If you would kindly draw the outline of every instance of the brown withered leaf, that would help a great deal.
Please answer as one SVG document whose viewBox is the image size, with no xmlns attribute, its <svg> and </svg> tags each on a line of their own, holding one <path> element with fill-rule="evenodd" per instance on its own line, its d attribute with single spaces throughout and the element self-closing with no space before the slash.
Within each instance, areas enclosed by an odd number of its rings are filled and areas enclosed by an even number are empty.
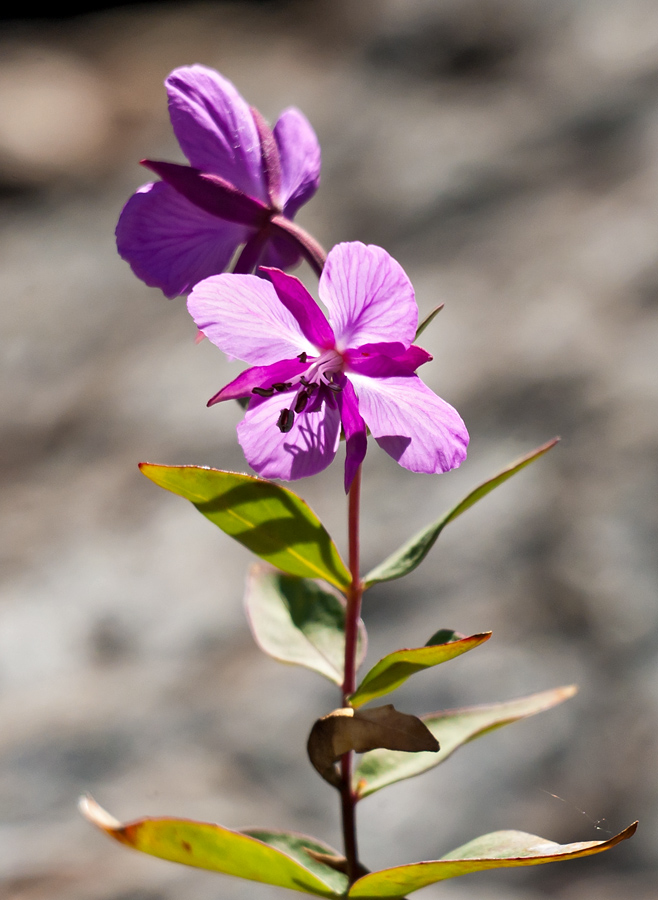
<svg viewBox="0 0 658 900">
<path fill-rule="evenodd" d="M 312 764 L 323 778 L 337 788 L 341 780 L 335 765 L 344 754 L 351 751 L 362 753 L 379 748 L 411 752 L 426 751 L 437 752 L 440 748 L 437 740 L 418 717 L 397 711 L 391 704 L 367 709 L 339 708 L 316 721 L 308 738 L 307 751 Z"/>
</svg>

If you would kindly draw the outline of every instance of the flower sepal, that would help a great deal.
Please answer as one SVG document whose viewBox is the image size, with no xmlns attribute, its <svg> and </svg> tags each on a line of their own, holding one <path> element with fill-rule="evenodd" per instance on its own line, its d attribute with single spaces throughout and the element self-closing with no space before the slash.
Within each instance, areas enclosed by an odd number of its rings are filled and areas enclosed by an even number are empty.
<svg viewBox="0 0 658 900">
<path fill-rule="evenodd" d="M 266 225 L 273 211 L 256 198 L 249 196 L 219 175 L 203 172 L 192 167 L 168 162 L 144 159 L 139 163 L 159 175 L 163 181 L 200 209 L 226 221 L 262 229 Z"/>
</svg>

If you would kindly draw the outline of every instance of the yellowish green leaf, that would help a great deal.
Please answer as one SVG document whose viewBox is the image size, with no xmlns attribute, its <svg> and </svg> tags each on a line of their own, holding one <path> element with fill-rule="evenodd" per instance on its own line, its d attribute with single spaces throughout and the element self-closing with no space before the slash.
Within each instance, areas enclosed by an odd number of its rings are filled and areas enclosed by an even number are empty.
<svg viewBox="0 0 658 900">
<path fill-rule="evenodd" d="M 355 692 L 348 698 L 351 705 L 357 707 L 395 690 L 415 673 L 452 659 L 478 646 L 490 638 L 491 631 L 457 640 L 451 640 L 445 643 L 410 649 L 401 649 L 385 656 L 368 672 Z"/>
<path fill-rule="evenodd" d="M 322 881 L 334 889 L 337 893 L 342 894 L 346 892 L 348 884 L 347 876 L 344 871 L 337 870 L 336 866 L 327 864 L 323 859 L 332 860 L 342 858 L 332 847 L 306 835 L 290 832 L 272 831 L 260 829 L 242 829 L 242 833 L 261 841 L 280 850 L 297 861 L 305 868 L 317 875 Z"/>
<path fill-rule="evenodd" d="M 364 754 L 359 763 L 354 774 L 354 788 L 359 798 L 363 798 L 386 786 L 422 773 L 443 762 L 460 746 L 495 729 L 554 707 L 574 695 L 577 690 L 575 686 L 565 686 L 509 701 L 466 708 L 443 711 L 421 717 L 424 723 L 441 744 L 439 753 L 422 753 L 408 754 L 387 750 L 377 749 Z"/>
<path fill-rule="evenodd" d="M 498 486 L 531 463 L 545 454 L 559 441 L 555 438 L 523 457 L 480 485 L 472 491 L 452 509 L 436 521 L 416 534 L 411 539 L 374 569 L 365 577 L 364 582 L 366 589 L 375 583 L 396 579 L 406 575 L 421 563 L 435 543 L 444 527 L 455 519 Z"/>
<path fill-rule="evenodd" d="M 286 843 L 281 839 L 264 841 L 244 832 L 230 830 L 214 824 L 174 818 L 145 818 L 124 824 L 119 823 L 89 797 L 83 797 L 79 807 L 87 819 L 117 841 L 139 851 L 174 862 L 329 898 L 339 897 L 344 891 L 343 883 L 339 886 L 333 870 L 302 854 L 303 836 L 296 836 L 285 851 L 281 849 Z M 309 846 L 330 849 L 309 838 Z M 296 845 L 292 853 L 292 843 Z"/>
<path fill-rule="evenodd" d="M 345 645 L 345 601 L 342 596 L 321 588 L 316 582 L 287 575 L 262 564 L 252 566 L 248 579 L 245 601 L 248 620 L 256 642 L 265 653 L 283 662 L 300 665 L 318 672 L 336 684 L 341 685 L 343 680 Z M 357 667 L 363 658 L 366 647 L 366 634 L 363 622 L 359 620 Z"/>
<path fill-rule="evenodd" d="M 414 341 L 415 342 L 444 307 L 443 302 L 430 312 L 418 326 L 415 336 Z"/>
<path fill-rule="evenodd" d="M 160 486 L 190 501 L 208 519 L 255 554 L 288 574 L 321 579 L 344 591 L 350 583 L 350 575 L 329 535 L 320 521 L 304 501 L 291 491 L 273 482 L 243 474 L 196 466 L 166 466 L 141 463 L 140 470 L 151 480 Z"/>
<path fill-rule="evenodd" d="M 415 863 L 382 870 L 368 874 L 357 880 L 350 889 L 348 897 L 357 900 L 379 900 L 384 897 L 394 900 L 433 883 L 471 873 L 491 869 L 537 865 L 588 856 L 605 851 L 633 835 L 637 827 L 635 823 L 609 840 L 580 842 L 561 845 L 537 836 L 517 831 L 501 831 L 482 836 L 448 854 L 439 860 Z"/>
</svg>

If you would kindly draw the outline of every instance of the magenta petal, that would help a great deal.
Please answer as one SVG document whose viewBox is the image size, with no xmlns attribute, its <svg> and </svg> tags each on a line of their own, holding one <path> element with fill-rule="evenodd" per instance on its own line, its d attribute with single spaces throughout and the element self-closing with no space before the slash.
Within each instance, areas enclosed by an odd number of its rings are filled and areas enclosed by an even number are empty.
<svg viewBox="0 0 658 900">
<path fill-rule="evenodd" d="M 294 108 L 289 108 L 282 112 L 274 128 L 274 136 L 279 148 L 282 176 L 280 192 L 284 215 L 292 219 L 297 211 L 316 192 L 320 179 L 321 157 L 320 146 L 314 131 L 307 119 L 300 111 Z"/>
<path fill-rule="evenodd" d="M 225 222 L 199 209 L 164 182 L 142 186 L 130 199 L 122 211 L 116 230 L 118 252 L 131 266 L 135 274 L 149 286 L 161 288 L 167 297 L 172 297 L 186 293 L 199 281 L 226 269 L 237 247 L 247 239 L 250 231 L 243 226 Z"/>
<path fill-rule="evenodd" d="M 418 367 L 432 360 L 432 355 L 420 347 L 413 345 L 405 350 L 399 342 L 364 345 L 356 350 L 350 349 L 346 355 L 350 366 L 364 374 L 375 376 L 398 374 L 403 374 L 416 371 Z"/>
<path fill-rule="evenodd" d="M 365 457 L 367 449 L 367 435 L 365 422 L 359 412 L 358 401 L 353 387 L 348 378 L 344 379 L 342 392 L 337 395 L 346 441 L 346 453 L 344 482 L 345 492 L 348 492 L 359 467 Z"/>
<path fill-rule="evenodd" d="M 249 465 L 262 477 L 292 480 L 316 474 L 330 465 L 336 453 L 340 437 L 340 415 L 338 409 L 331 409 L 325 404 L 315 412 L 305 412 L 296 416 L 291 430 L 287 433 L 281 433 L 276 424 L 282 409 L 290 408 L 295 396 L 294 391 L 257 402 L 252 402 L 237 430 L 239 440 Z"/>
<path fill-rule="evenodd" d="M 206 172 L 217 174 L 247 194 L 263 201 L 267 199 L 262 169 L 261 149 L 257 131 L 249 106 L 238 92 L 232 83 L 213 70 L 199 64 L 175 69 L 165 81 L 169 102 L 169 109 L 173 128 L 182 149 L 192 166 Z"/>
<path fill-rule="evenodd" d="M 188 299 L 188 309 L 198 328 L 231 359 L 240 359 L 253 365 L 262 366 L 292 358 L 304 352 L 311 356 L 317 355 L 317 351 L 305 337 L 297 321 L 279 299 L 272 284 L 254 275 L 222 274 L 205 280 L 195 286 Z"/>
<path fill-rule="evenodd" d="M 402 354 L 394 359 L 399 364 L 408 367 L 415 372 L 421 366 L 433 359 L 432 355 L 422 348 L 416 345 L 412 345 Z"/>
<path fill-rule="evenodd" d="M 339 350 L 380 342 L 389 343 L 393 337 L 406 348 L 411 345 L 417 329 L 418 313 L 412 285 L 402 268 L 385 250 L 376 246 L 354 242 L 338 244 L 330 251 L 319 284 L 319 295 L 329 312 L 329 319 L 333 327 Z"/>
<path fill-rule="evenodd" d="M 255 387 L 269 389 L 276 383 L 283 383 L 288 382 L 302 374 L 308 367 L 308 363 L 302 363 L 298 358 L 279 361 L 269 366 L 254 366 L 244 371 L 235 379 L 223 388 L 208 401 L 207 405 L 211 406 L 226 400 L 251 396 Z"/>
<path fill-rule="evenodd" d="M 398 375 L 410 375 L 421 365 L 431 359 L 431 355 L 419 347 L 412 346 L 402 354 L 394 358 L 383 355 L 374 355 L 360 357 L 355 353 L 349 353 L 349 371 L 375 378 L 388 377 Z"/>
<path fill-rule="evenodd" d="M 361 414 L 379 445 L 404 467 L 414 472 L 433 473 L 445 472 L 459 466 L 466 456 L 468 434 L 462 419 L 454 408 L 440 398 L 415 375 L 374 378 L 351 373 L 349 377 L 355 387 Z"/>
<path fill-rule="evenodd" d="M 320 308 L 299 279 L 275 268 L 261 267 L 270 279 L 281 302 L 296 319 L 303 334 L 315 346 L 322 349 L 332 349 L 335 345 L 335 339 L 332 329 Z"/>
<path fill-rule="evenodd" d="M 367 356 L 375 354 L 395 358 L 406 352 L 405 345 L 397 341 L 392 342 L 380 342 L 361 345 L 356 351 L 350 350 L 350 354 L 355 354 L 357 358 L 363 355 Z"/>
</svg>

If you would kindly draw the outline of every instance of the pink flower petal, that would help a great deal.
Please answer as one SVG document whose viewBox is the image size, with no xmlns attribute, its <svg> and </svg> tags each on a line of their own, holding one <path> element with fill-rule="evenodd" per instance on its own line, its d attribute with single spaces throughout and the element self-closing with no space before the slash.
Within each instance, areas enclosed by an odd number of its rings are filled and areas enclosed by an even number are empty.
<svg viewBox="0 0 658 900">
<path fill-rule="evenodd" d="M 279 394 L 267 399 L 251 402 L 243 420 L 237 427 L 238 439 L 249 465 L 262 477 L 294 480 L 316 474 L 330 465 L 336 453 L 340 438 L 340 412 L 324 403 L 316 412 L 305 412 L 296 416 L 291 431 L 282 434 L 276 424 L 282 410 L 291 407 L 296 393 L 292 391 L 286 394 Z"/>
<path fill-rule="evenodd" d="M 317 351 L 305 337 L 297 321 L 280 301 L 272 284 L 254 275 L 220 274 L 207 279 L 196 285 L 188 299 L 188 309 L 199 329 L 231 359 L 239 359 L 256 366 L 270 365 L 284 359 L 290 359 L 304 352 L 311 356 L 317 355 Z"/>
<path fill-rule="evenodd" d="M 165 81 L 169 102 L 169 108 L 173 129 L 180 144 L 191 165 L 203 171 L 219 175 L 246 193 L 263 201 L 267 200 L 262 168 L 260 141 L 250 108 L 231 82 L 212 69 L 197 64 L 175 69 Z"/>
<path fill-rule="evenodd" d="M 116 230 L 118 252 L 131 266 L 135 274 L 149 286 L 161 288 L 167 297 L 172 297 L 186 293 L 199 281 L 226 268 L 238 246 L 248 238 L 249 230 L 243 226 L 223 221 L 195 206 L 167 184 L 161 182 L 143 186 L 130 199 L 122 211 Z"/>
<path fill-rule="evenodd" d="M 316 192 L 320 178 L 321 154 L 318 140 L 312 127 L 304 115 L 297 108 L 288 108 L 282 112 L 274 128 L 274 134 L 279 150 L 281 162 L 282 178 L 280 191 L 284 214 L 292 219 L 299 208 Z"/>
<path fill-rule="evenodd" d="M 382 248 L 357 242 L 337 244 L 329 253 L 319 284 L 319 295 L 329 312 L 329 319 L 336 335 L 337 345 L 340 350 L 380 342 L 388 343 L 393 339 L 402 343 L 405 348 L 409 347 L 414 339 L 418 320 L 418 312 L 412 285 L 401 266 Z"/>
<path fill-rule="evenodd" d="M 275 268 L 261 267 L 262 271 L 269 277 L 281 302 L 297 320 L 300 328 L 308 340 L 315 346 L 322 349 L 330 349 L 335 347 L 335 339 L 332 329 L 320 308 L 299 279 Z"/>
<path fill-rule="evenodd" d="M 372 378 L 351 372 L 349 378 L 353 383 L 357 394 L 360 412 L 379 445 L 401 465 L 414 472 L 433 473 L 445 472 L 457 467 L 465 459 L 468 442 L 468 434 L 462 419 L 454 408 L 440 398 L 415 375 Z"/>
</svg>

